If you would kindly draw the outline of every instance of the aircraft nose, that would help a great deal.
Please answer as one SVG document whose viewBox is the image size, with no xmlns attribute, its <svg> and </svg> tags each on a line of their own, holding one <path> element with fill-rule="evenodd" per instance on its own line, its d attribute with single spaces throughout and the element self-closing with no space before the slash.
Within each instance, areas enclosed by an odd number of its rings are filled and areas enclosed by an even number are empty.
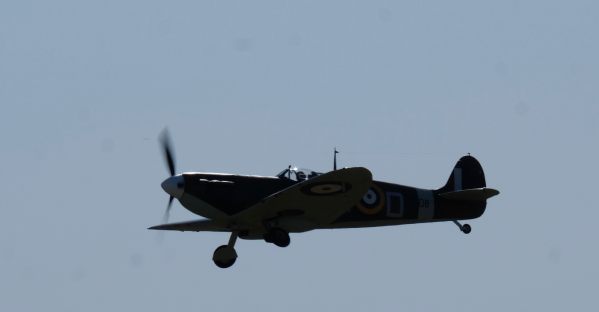
<svg viewBox="0 0 599 312">
<path fill-rule="evenodd" d="M 170 195 L 176 198 L 180 198 L 183 194 L 184 190 L 184 179 L 182 175 L 177 175 L 170 177 L 163 181 L 161 185 L 164 191 Z"/>
</svg>

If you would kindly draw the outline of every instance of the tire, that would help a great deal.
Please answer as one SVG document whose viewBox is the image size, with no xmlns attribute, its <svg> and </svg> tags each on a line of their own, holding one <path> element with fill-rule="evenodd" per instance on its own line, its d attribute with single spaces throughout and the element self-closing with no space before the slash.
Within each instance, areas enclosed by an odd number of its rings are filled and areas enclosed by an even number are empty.
<svg viewBox="0 0 599 312">
<path fill-rule="evenodd" d="M 461 229 L 463 233 L 467 234 L 471 233 L 471 229 L 472 230 L 470 225 L 468 224 L 464 224 Z"/>
<path fill-rule="evenodd" d="M 214 252 L 213 257 L 213 263 L 220 268 L 227 268 L 232 266 L 236 262 L 237 256 L 236 252 L 234 248 L 227 245 L 222 245 L 217 248 Z"/>
<path fill-rule="evenodd" d="M 290 239 L 289 234 L 285 231 L 281 229 L 272 229 L 270 233 L 270 237 L 273 243 L 277 246 L 282 248 L 287 247 L 290 243 Z"/>
</svg>

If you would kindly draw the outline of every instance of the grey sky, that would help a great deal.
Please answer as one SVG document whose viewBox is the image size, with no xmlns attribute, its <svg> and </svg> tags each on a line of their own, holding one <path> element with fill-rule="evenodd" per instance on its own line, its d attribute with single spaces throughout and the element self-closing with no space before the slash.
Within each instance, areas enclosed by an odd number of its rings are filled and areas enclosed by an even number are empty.
<svg viewBox="0 0 599 312">
<path fill-rule="evenodd" d="M 206 310 L 319 311 L 452 311 L 597 310 L 598 269 L 596 188 L 598 171 L 599 97 L 599 2 L 590 1 L 74 1 L 0 1 L 0 209 L 0 311 Z M 333 146 L 339 147 L 341 166 L 367 166 L 379 180 L 432 188 L 443 185 L 457 159 L 470 151 L 485 167 L 488 185 L 503 192 L 491 201 L 483 218 L 471 221 L 472 234 L 465 236 L 451 223 L 315 232 L 293 235 L 290 247 L 283 249 L 258 241 L 239 241 L 237 265 L 225 271 L 215 267 L 210 259 L 214 248 L 228 240 L 224 233 L 167 233 L 162 237 L 145 229 L 160 222 L 168 198 L 159 185 L 168 174 L 158 149 L 157 135 L 167 125 L 173 136 L 179 170 L 273 175 L 291 163 L 323 171 L 331 169 Z M 170 219 L 174 221 L 197 218 L 176 203 Z"/>
</svg>

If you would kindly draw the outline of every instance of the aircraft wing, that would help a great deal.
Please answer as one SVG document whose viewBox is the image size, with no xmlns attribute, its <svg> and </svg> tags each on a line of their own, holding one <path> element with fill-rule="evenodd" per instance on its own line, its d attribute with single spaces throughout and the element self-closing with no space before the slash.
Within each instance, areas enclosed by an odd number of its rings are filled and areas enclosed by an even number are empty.
<svg viewBox="0 0 599 312">
<path fill-rule="evenodd" d="M 149 229 L 156 230 L 161 230 L 184 231 L 193 231 L 197 232 L 202 231 L 225 232 L 230 232 L 231 230 L 211 220 L 203 219 L 199 220 L 180 222 L 176 223 L 164 224 L 150 227 Z"/>
<path fill-rule="evenodd" d="M 249 226 L 262 226 L 262 221 L 280 217 L 289 217 L 306 220 L 315 224 L 329 224 L 347 211 L 362 198 L 367 191 L 372 181 L 372 173 L 366 168 L 357 167 L 355 168 L 346 168 L 329 172 L 286 188 L 265 198 L 253 206 L 233 216 L 237 223 Z"/>
</svg>

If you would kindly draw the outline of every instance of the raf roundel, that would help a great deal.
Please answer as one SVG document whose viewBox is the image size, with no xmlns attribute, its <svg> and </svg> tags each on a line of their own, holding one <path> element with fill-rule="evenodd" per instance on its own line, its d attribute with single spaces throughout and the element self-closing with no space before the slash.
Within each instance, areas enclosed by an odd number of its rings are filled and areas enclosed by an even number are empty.
<svg viewBox="0 0 599 312">
<path fill-rule="evenodd" d="M 315 183 L 309 184 L 301 188 L 301 191 L 305 194 L 310 195 L 323 196 L 339 194 L 348 192 L 352 188 L 351 184 L 340 182 L 335 181 L 331 182 L 325 182 Z"/>
<path fill-rule="evenodd" d="M 315 194 L 322 194 L 322 195 L 335 193 L 339 192 L 343 190 L 342 185 L 338 184 L 320 184 L 314 186 L 310 188 L 310 191 Z"/>
<path fill-rule="evenodd" d="M 373 215 L 379 213 L 382 209 L 384 205 L 384 198 L 382 190 L 377 186 L 373 184 L 362 198 L 357 205 L 358 210 L 364 214 L 369 215 Z"/>
<path fill-rule="evenodd" d="M 362 199 L 363 202 L 368 205 L 373 205 L 377 202 L 378 198 L 378 197 L 375 191 L 371 189 L 369 189 Z"/>
</svg>

